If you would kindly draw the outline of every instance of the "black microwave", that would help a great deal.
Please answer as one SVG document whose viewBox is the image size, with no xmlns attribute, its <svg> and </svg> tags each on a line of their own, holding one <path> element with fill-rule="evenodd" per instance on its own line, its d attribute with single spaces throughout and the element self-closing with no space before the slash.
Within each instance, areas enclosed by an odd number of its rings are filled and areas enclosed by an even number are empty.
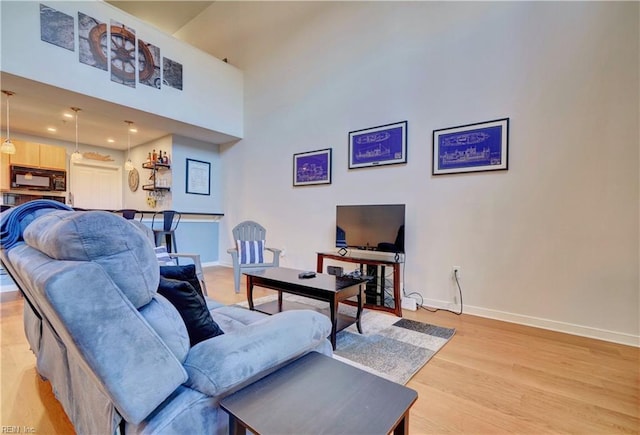
<svg viewBox="0 0 640 435">
<path fill-rule="evenodd" d="M 58 170 L 50 170 L 17 166 L 11 166 L 11 188 L 32 190 L 49 191 L 58 191 L 62 192 L 66 191 L 66 171 Z"/>
</svg>

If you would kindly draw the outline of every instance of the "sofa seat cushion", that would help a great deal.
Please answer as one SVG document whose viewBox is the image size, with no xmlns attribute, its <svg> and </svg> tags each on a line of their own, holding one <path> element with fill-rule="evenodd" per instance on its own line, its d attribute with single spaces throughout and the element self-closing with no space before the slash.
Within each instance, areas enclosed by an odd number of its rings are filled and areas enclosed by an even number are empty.
<svg viewBox="0 0 640 435">
<path fill-rule="evenodd" d="M 269 317 L 268 315 L 257 311 L 252 311 L 244 308 L 233 306 L 222 306 L 216 309 L 210 310 L 212 317 L 225 332 L 228 333 L 241 329 L 251 324 L 262 320 Z"/>
<path fill-rule="evenodd" d="M 158 293 L 166 298 L 173 304 L 180 314 L 186 326 L 190 340 L 191 346 L 193 346 L 204 340 L 220 335 L 224 333 L 211 316 L 204 299 L 193 287 L 189 282 L 171 279 L 161 276 L 158 289 Z"/>
</svg>

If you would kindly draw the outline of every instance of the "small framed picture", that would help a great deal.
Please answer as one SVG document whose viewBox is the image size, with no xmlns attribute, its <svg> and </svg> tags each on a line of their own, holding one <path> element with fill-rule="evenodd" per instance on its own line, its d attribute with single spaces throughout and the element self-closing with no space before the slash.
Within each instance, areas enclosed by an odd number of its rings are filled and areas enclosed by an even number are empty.
<svg viewBox="0 0 640 435">
<path fill-rule="evenodd" d="M 360 130 L 349 132 L 349 169 L 406 163 L 407 159 L 407 121 Z"/>
<path fill-rule="evenodd" d="M 509 118 L 495 120 L 447 128 L 433 131 L 433 154 L 432 171 L 433 175 L 485 171 L 508 170 L 508 152 Z"/>
<path fill-rule="evenodd" d="M 210 183 L 211 163 L 187 158 L 186 161 L 186 193 L 189 194 L 210 195 Z"/>
<path fill-rule="evenodd" d="M 332 148 L 314 151 L 299 153 L 293 155 L 293 186 L 300 186 L 324 184 L 331 184 Z"/>
</svg>

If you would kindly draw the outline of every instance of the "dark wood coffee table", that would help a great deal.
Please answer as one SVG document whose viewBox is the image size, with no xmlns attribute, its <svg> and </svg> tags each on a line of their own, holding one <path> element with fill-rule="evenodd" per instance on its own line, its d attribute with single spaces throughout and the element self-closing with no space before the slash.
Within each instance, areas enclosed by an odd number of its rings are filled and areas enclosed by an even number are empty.
<svg viewBox="0 0 640 435">
<path fill-rule="evenodd" d="M 290 309 L 314 309 L 322 312 L 326 311 L 305 304 L 288 301 L 283 302 L 282 293 L 289 293 L 328 302 L 329 306 L 328 313 L 332 323 L 332 329 L 330 339 L 332 346 L 336 349 L 336 333 L 352 324 L 356 323 L 359 332 L 362 333 L 361 321 L 360 321 L 363 308 L 362 284 L 367 280 L 350 278 L 317 273 L 315 277 L 303 279 L 297 276 L 304 271 L 293 269 L 276 267 L 278 268 L 267 268 L 244 273 L 247 278 L 247 298 L 250 309 L 270 314 Z M 253 302 L 253 291 L 254 285 L 278 291 L 278 300 L 255 306 Z M 338 313 L 338 303 L 354 296 L 357 297 L 357 313 L 355 318 Z"/>
<path fill-rule="evenodd" d="M 409 425 L 409 410 L 418 397 L 417 392 L 404 386 L 387 380 L 315 352 L 312 352 L 249 386 L 223 399 L 219 405 L 229 414 L 230 434 L 245 434 L 247 429 L 258 435 L 315 434 L 349 435 L 360 434 L 407 434 Z"/>
</svg>

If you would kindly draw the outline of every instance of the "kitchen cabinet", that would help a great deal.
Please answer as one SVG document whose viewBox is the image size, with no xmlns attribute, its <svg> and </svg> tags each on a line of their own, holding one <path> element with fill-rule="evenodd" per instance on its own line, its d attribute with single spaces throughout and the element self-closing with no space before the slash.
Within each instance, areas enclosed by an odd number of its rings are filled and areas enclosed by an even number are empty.
<svg viewBox="0 0 640 435">
<path fill-rule="evenodd" d="M 44 168 L 53 169 L 66 170 L 66 149 L 63 147 L 51 145 L 41 144 L 39 145 L 40 151 L 40 167 Z"/>
<path fill-rule="evenodd" d="M 10 189 L 10 177 L 9 158 L 9 154 L 0 153 L 0 190 L 4 191 Z"/>
<path fill-rule="evenodd" d="M 40 145 L 17 140 L 12 140 L 15 147 L 15 154 L 10 155 L 10 164 L 15 165 L 33 167 L 39 167 L 40 163 L 39 146 Z"/>
<path fill-rule="evenodd" d="M 33 143 L 17 140 L 12 140 L 16 149 L 16 153 L 10 156 L 9 160 L 11 165 L 33 167 L 51 169 L 66 170 L 66 151 L 64 147 L 59 146 Z"/>
</svg>

